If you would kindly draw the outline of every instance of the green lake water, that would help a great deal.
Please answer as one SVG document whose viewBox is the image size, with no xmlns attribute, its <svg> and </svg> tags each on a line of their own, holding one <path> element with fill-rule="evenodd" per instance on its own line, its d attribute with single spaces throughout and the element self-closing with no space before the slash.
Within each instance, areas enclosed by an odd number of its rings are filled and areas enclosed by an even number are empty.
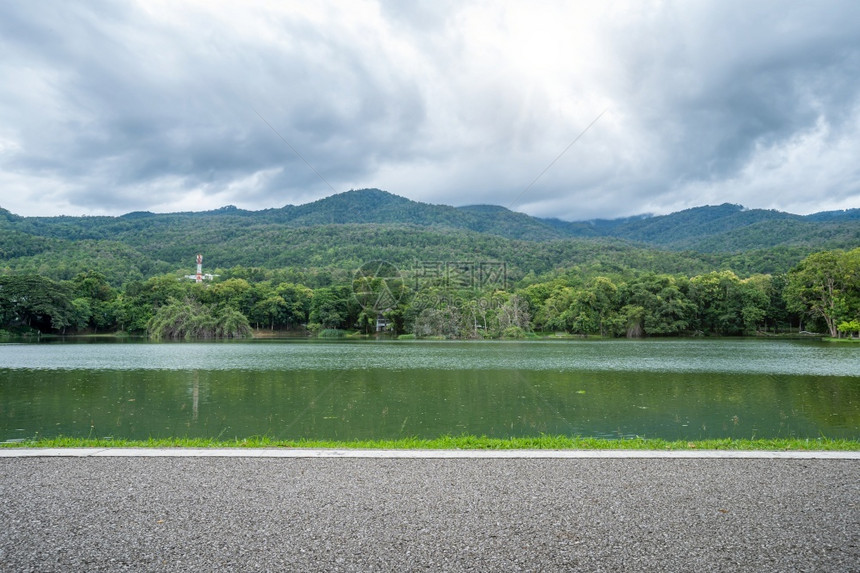
<svg viewBox="0 0 860 573">
<path fill-rule="evenodd" d="M 742 339 L 701 340 L 470 342 L 263 340 L 212 343 L 86 342 L 53 342 L 29 344 L 0 344 L 0 441 L 61 435 L 92 438 L 206 437 L 227 439 L 266 435 L 278 439 L 379 439 L 467 434 L 503 437 L 555 434 L 607 437 L 642 437 L 670 439 L 816 437 L 860 439 L 860 347 L 811 341 Z"/>
</svg>

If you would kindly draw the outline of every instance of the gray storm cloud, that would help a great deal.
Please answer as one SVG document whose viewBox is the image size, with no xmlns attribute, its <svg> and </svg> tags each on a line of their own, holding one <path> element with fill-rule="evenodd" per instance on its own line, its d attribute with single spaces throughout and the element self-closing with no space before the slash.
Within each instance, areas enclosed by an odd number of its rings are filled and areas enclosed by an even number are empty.
<svg viewBox="0 0 860 573">
<path fill-rule="evenodd" d="M 802 213 L 860 206 L 860 36 L 856 33 L 860 4 L 851 1 L 797 2 L 631 2 L 613 3 L 460 3 L 406 4 L 398 2 L 315 3 L 89 2 L 2 3 L 0 14 L 0 206 L 18 214 L 119 214 L 136 210 L 204 210 L 228 204 L 257 209 L 300 203 L 352 188 L 377 187 L 420 201 L 452 204 L 495 203 L 536 215 L 578 219 L 668 212 L 698 205 L 730 202 Z M 603 111 L 604 115 L 543 174 L 552 161 Z"/>
</svg>

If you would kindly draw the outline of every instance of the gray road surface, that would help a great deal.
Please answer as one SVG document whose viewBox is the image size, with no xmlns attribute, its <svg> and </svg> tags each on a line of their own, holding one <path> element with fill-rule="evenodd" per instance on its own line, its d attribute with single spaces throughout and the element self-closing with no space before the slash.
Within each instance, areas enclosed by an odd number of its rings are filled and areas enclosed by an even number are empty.
<svg viewBox="0 0 860 573">
<path fill-rule="evenodd" d="M 722 571 L 860 571 L 860 462 L 856 460 L 752 459 L 536 459 L 130 458 L 12 458 L 0 458 L 0 571 Z"/>
</svg>

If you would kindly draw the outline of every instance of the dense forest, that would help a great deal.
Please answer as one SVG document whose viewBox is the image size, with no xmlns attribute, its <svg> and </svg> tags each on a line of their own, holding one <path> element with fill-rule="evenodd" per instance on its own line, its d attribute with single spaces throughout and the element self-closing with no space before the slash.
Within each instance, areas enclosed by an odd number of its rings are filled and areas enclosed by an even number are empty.
<svg viewBox="0 0 860 573">
<path fill-rule="evenodd" d="M 385 331 L 397 335 L 456 338 L 521 337 L 534 332 L 613 336 L 733 335 L 809 331 L 844 337 L 860 330 L 860 209 L 801 216 L 729 205 L 696 208 L 666 216 L 572 223 L 538 219 L 495 206 L 452 207 L 421 204 L 374 189 L 338 194 L 307 205 L 253 212 L 229 207 L 202 213 L 133 213 L 119 217 L 20 217 L 0 209 L 0 326 L 5 334 L 124 332 L 164 338 L 246 337 L 253 328 L 297 332 Z M 204 253 L 211 279 L 198 283 L 188 278 L 197 252 Z"/>
<path fill-rule="evenodd" d="M 71 280 L 81 272 L 98 271 L 115 287 L 161 274 L 188 272 L 197 253 L 203 253 L 212 272 L 218 275 L 235 266 L 352 272 L 365 261 L 383 259 L 404 268 L 420 261 L 504 260 L 512 280 L 579 267 L 585 272 L 618 273 L 630 269 L 647 272 L 694 275 L 715 270 L 730 270 L 741 276 L 785 273 L 814 251 L 853 248 L 860 245 L 860 209 L 804 216 L 726 205 L 696 208 L 670 215 L 572 223 L 535 218 L 497 206 L 453 207 L 420 203 L 377 190 L 361 190 L 338 194 L 309 204 L 249 212 L 231 206 L 209 212 L 157 214 L 140 211 L 117 217 L 21 217 L 0 209 L 0 274 L 31 273 L 57 280 Z"/>
</svg>

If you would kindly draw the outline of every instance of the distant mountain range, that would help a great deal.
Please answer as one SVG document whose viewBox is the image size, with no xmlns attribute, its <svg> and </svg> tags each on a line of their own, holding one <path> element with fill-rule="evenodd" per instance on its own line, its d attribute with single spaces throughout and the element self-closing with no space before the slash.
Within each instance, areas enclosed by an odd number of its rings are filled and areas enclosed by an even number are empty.
<svg viewBox="0 0 860 573">
<path fill-rule="evenodd" d="M 0 208 L 0 271 L 27 270 L 64 275 L 85 267 L 87 257 L 100 257 L 98 264 L 114 266 L 121 260 L 129 264 L 133 276 L 165 272 L 185 263 L 196 251 L 205 251 L 218 266 L 241 265 L 347 267 L 370 257 L 404 260 L 410 256 L 483 257 L 514 257 L 522 274 L 588 262 L 574 253 L 624 251 L 630 260 L 637 259 L 630 252 L 670 251 L 694 253 L 703 265 L 723 265 L 745 253 L 775 250 L 782 259 L 771 265 L 748 265 L 747 272 L 775 271 L 815 250 L 860 246 L 860 209 L 826 212 L 803 216 L 771 210 L 749 209 L 730 204 L 692 208 L 668 215 L 574 222 L 538 218 L 493 205 L 456 207 L 420 203 L 375 188 L 339 193 L 307 204 L 251 212 L 230 206 L 210 211 L 160 214 L 139 211 L 116 217 L 20 217 Z"/>
<path fill-rule="evenodd" d="M 841 211 L 821 212 L 804 216 L 772 210 L 749 209 L 733 204 L 697 207 L 662 216 L 643 215 L 624 218 L 570 222 L 549 218 L 537 218 L 496 205 L 476 205 L 455 207 L 417 202 L 377 189 L 362 189 L 337 194 L 307 204 L 260 211 L 244 211 L 231 206 L 212 211 L 180 214 L 204 217 L 231 214 L 263 222 L 302 226 L 330 224 L 403 224 L 460 229 L 531 241 L 571 238 L 619 238 L 666 248 L 707 252 L 739 251 L 780 245 L 839 244 L 846 246 L 860 244 L 860 208 Z M 124 217 L 145 215 L 137 212 Z M 166 216 L 145 213 L 153 217 Z"/>
</svg>

